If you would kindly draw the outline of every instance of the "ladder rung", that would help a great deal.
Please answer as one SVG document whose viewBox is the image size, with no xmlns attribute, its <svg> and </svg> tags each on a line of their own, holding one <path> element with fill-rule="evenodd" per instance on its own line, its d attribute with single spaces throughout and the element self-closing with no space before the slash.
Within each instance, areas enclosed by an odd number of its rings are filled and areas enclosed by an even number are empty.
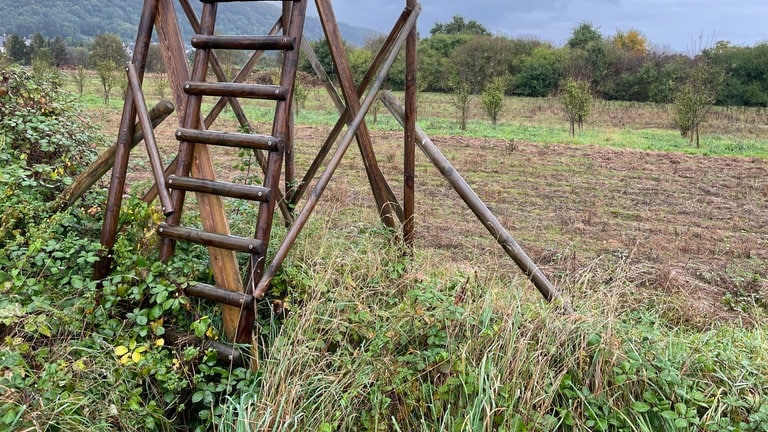
<svg viewBox="0 0 768 432">
<path fill-rule="evenodd" d="M 201 347 L 203 350 L 212 349 L 216 351 L 218 361 L 224 363 L 229 363 L 240 366 L 244 365 L 243 361 L 243 357 L 239 350 L 233 346 L 212 340 L 200 338 L 190 333 L 183 333 L 174 331 L 171 329 L 167 329 L 165 335 L 168 342 L 174 345 L 178 345 L 182 347 L 193 346 Z"/>
<path fill-rule="evenodd" d="M 174 175 L 170 175 L 166 182 L 170 188 L 189 191 L 206 193 L 211 194 L 240 199 L 245 199 L 255 201 L 267 202 L 270 197 L 270 189 L 259 186 L 254 186 L 225 182 L 187 177 L 181 177 Z"/>
<path fill-rule="evenodd" d="M 157 229 L 159 235 L 163 237 L 169 237 L 178 240 L 182 240 L 204 245 L 235 251 L 251 253 L 252 254 L 262 254 L 264 249 L 261 241 L 252 238 L 248 238 L 212 233 L 195 229 L 186 228 L 178 226 L 171 226 L 165 223 L 160 223 Z"/>
<path fill-rule="evenodd" d="M 212 285 L 194 282 L 184 290 L 186 294 L 196 297 L 236 307 L 252 309 L 254 299 L 252 295 L 240 292 L 226 290 Z"/>
<path fill-rule="evenodd" d="M 253 134 L 232 133 L 212 131 L 205 131 L 194 129 L 179 128 L 176 133 L 176 138 L 180 141 L 199 143 L 230 147 L 243 148 L 260 149 L 270 151 L 276 150 L 282 142 L 281 139 L 273 136 Z"/>
<path fill-rule="evenodd" d="M 203 82 L 189 82 L 184 85 L 184 90 L 187 94 L 192 95 L 230 97 L 238 97 L 258 99 L 276 100 L 283 101 L 287 98 L 288 89 L 284 87 L 272 85 L 261 85 L 224 82 L 217 82 L 213 83 Z"/>
<path fill-rule="evenodd" d="M 223 36 L 195 35 L 191 40 L 193 48 L 212 49 L 258 50 L 290 50 L 294 49 L 294 38 L 283 36 L 249 36 L 237 35 Z"/>
</svg>

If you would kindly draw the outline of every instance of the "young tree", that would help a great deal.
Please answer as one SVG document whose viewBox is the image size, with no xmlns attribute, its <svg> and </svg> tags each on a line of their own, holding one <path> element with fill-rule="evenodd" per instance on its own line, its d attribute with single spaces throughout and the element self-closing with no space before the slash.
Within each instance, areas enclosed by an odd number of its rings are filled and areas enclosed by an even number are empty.
<svg viewBox="0 0 768 432">
<path fill-rule="evenodd" d="M 84 66 L 81 65 L 77 67 L 75 73 L 71 76 L 77 88 L 79 96 L 82 96 L 87 78 L 87 74 Z"/>
<path fill-rule="evenodd" d="M 114 34 L 107 33 L 97 35 L 94 40 L 90 53 L 90 63 L 95 66 L 103 91 L 105 105 L 109 103 L 110 95 L 112 88 L 120 84 L 123 73 L 123 67 L 126 63 L 128 59 L 128 55 L 120 37 Z"/>
<path fill-rule="evenodd" d="M 504 88 L 505 86 L 504 79 L 499 77 L 492 80 L 481 95 L 482 105 L 486 113 L 491 119 L 493 125 L 497 125 L 498 117 L 503 107 Z"/>
<path fill-rule="evenodd" d="M 687 77 L 674 94 L 672 112 L 675 123 L 679 128 L 682 136 L 688 136 L 691 146 L 695 140 L 696 148 L 700 148 L 700 125 L 706 120 L 706 116 L 717 99 L 717 95 L 724 79 L 722 72 L 715 68 L 705 56 L 701 55 L 695 59 Z"/>
<path fill-rule="evenodd" d="M 570 136 L 575 136 L 576 124 L 581 132 L 583 128 L 583 122 L 589 115 L 592 102 L 592 97 L 589 83 L 585 81 L 580 81 L 569 77 L 566 78 L 561 87 L 560 98 L 561 105 L 570 123 Z"/>
<path fill-rule="evenodd" d="M 105 106 L 108 102 L 109 104 L 111 89 L 120 83 L 120 77 L 121 69 L 110 60 L 106 60 L 96 64 L 96 70 L 102 87 Z"/>
<path fill-rule="evenodd" d="M 128 55 L 120 37 L 114 34 L 106 33 L 96 36 L 91 47 L 90 56 L 91 64 L 98 69 L 99 65 L 110 61 L 116 67 L 122 67 L 128 62 Z"/>
<path fill-rule="evenodd" d="M 298 74 L 294 86 L 293 100 L 294 104 L 295 112 L 298 116 L 299 111 L 304 108 L 311 89 L 309 85 L 304 82 L 307 81 L 307 76 L 302 76 L 302 74 Z"/>
<path fill-rule="evenodd" d="M 467 129 L 467 119 L 469 111 L 469 104 L 471 100 L 471 93 L 467 84 L 456 80 L 454 83 L 452 99 L 454 107 L 457 109 L 460 117 L 460 129 L 464 131 Z"/>
</svg>

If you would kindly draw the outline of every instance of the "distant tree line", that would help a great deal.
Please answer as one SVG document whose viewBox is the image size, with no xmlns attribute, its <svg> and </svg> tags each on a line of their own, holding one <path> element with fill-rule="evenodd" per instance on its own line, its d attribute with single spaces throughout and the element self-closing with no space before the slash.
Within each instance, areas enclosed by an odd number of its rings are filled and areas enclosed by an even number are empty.
<svg viewBox="0 0 768 432">
<path fill-rule="evenodd" d="M 46 39 L 39 31 L 27 40 L 16 34 L 11 34 L 6 37 L 4 54 L 10 62 L 27 66 L 31 65 L 36 61 L 41 61 L 53 67 L 75 69 L 82 67 L 87 69 L 96 70 L 100 62 L 107 60 L 113 61 L 117 66 L 122 67 L 129 59 L 127 46 L 118 35 L 111 33 L 103 33 L 96 36 L 93 40 L 83 41 L 75 41 L 58 37 Z M 150 45 L 146 68 L 148 72 L 161 72 L 165 70 L 158 44 Z"/>
<path fill-rule="evenodd" d="M 691 55 L 654 51 L 645 37 L 637 30 L 618 31 L 612 36 L 603 35 L 591 23 L 583 23 L 575 28 L 565 46 L 559 48 L 532 38 L 511 38 L 492 34 L 481 24 L 456 16 L 451 22 L 435 24 L 428 37 L 419 40 L 419 84 L 422 91 L 453 93 L 459 90 L 478 96 L 494 81 L 502 80 L 504 94 L 535 97 L 556 95 L 566 78 L 588 82 L 595 97 L 608 100 L 668 103 L 673 101 L 677 87 L 686 80 L 698 58 L 704 57 L 712 70 L 725 77 L 714 98 L 717 105 L 768 106 L 768 43 L 750 47 L 734 46 L 727 42 L 720 42 Z M 352 68 L 360 75 L 383 42 L 383 37 L 370 41 L 363 48 L 347 47 Z M 404 66 L 401 60 L 393 69 L 387 84 L 391 89 L 400 90 L 404 85 L 401 71 Z M 322 41 L 313 45 L 327 71 L 333 72 L 330 54 Z M 301 68 L 311 73 L 311 65 L 306 61 Z"/>
<path fill-rule="evenodd" d="M 593 97 L 608 100 L 669 103 L 674 101 L 676 93 L 690 75 L 699 59 L 705 59 L 710 71 L 721 79 L 713 97 L 716 105 L 749 106 L 768 106 L 768 42 L 750 47 L 738 46 L 722 41 L 692 56 L 654 51 L 645 37 L 638 30 L 618 31 L 612 36 L 603 35 L 591 23 L 582 23 L 576 27 L 564 47 L 555 47 L 548 43 L 529 38 L 511 38 L 492 34 L 481 24 L 456 16 L 450 22 L 435 24 L 428 37 L 420 38 L 418 64 L 420 90 L 464 95 L 481 95 L 492 85 L 507 95 L 538 97 L 558 95 L 566 78 L 588 83 Z M 105 41 L 103 34 L 90 41 L 65 40 L 60 37 L 46 39 L 37 32 L 30 41 L 13 34 L 6 37 L 5 56 L 12 62 L 29 65 L 36 61 L 59 67 L 82 68 L 97 70 L 102 56 L 91 60 L 95 42 Z M 384 36 L 368 41 L 363 47 L 345 46 L 353 72 L 359 80 L 384 40 Z M 400 90 L 404 88 L 404 59 L 395 64 L 386 84 L 389 89 Z M 326 70 L 333 76 L 334 70 L 327 45 L 322 40 L 312 44 Z M 156 45 L 150 48 L 147 68 L 150 73 L 163 71 L 162 58 Z M 306 60 L 301 67 L 306 72 L 313 72 L 310 63 Z M 110 43 L 120 39 L 116 34 L 106 39 Z M 125 61 L 115 62 L 118 67 Z"/>
</svg>

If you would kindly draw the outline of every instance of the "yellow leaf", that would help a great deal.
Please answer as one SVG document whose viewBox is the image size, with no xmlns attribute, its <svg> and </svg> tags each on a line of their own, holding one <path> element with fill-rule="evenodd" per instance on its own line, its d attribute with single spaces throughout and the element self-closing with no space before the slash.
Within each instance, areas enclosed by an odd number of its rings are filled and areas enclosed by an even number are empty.
<svg viewBox="0 0 768 432">
<path fill-rule="evenodd" d="M 121 357 L 120 362 L 122 365 L 126 365 L 127 364 L 131 361 L 130 354 L 126 354 Z"/>
<path fill-rule="evenodd" d="M 155 345 L 156 347 L 160 347 L 164 346 L 164 339 L 162 338 L 157 338 L 159 339 L 155 340 Z"/>
<path fill-rule="evenodd" d="M 140 353 L 142 353 L 148 350 L 148 347 L 146 346 L 140 346 L 135 349 L 135 352 Z"/>
<path fill-rule="evenodd" d="M 141 353 L 137 350 L 132 353 L 131 359 L 134 363 L 138 363 L 142 358 L 142 357 Z"/>
<path fill-rule="evenodd" d="M 129 349 L 125 346 L 121 346 L 123 345 L 116 347 L 114 351 L 116 356 L 122 356 L 129 352 Z"/>
</svg>

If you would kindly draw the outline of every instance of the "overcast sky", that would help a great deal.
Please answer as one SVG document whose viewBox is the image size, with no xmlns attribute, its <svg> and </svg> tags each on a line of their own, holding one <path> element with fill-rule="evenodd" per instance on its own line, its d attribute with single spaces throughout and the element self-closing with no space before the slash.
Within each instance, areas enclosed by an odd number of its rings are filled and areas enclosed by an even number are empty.
<svg viewBox="0 0 768 432">
<path fill-rule="evenodd" d="M 450 22 L 455 15 L 463 16 L 467 21 L 476 20 L 493 33 L 513 37 L 533 37 L 561 46 L 567 41 L 574 27 L 583 21 L 591 22 L 603 35 L 612 36 L 619 30 L 638 29 L 655 48 L 691 54 L 697 52 L 701 44 L 705 48 L 720 40 L 727 40 L 736 45 L 749 46 L 768 41 L 768 0 L 420 0 L 423 10 L 420 16 L 419 31 L 425 38 L 434 24 Z M 337 20 L 350 24 L 368 27 L 384 32 L 388 31 L 406 4 L 406 0 L 332 0 Z"/>
</svg>

